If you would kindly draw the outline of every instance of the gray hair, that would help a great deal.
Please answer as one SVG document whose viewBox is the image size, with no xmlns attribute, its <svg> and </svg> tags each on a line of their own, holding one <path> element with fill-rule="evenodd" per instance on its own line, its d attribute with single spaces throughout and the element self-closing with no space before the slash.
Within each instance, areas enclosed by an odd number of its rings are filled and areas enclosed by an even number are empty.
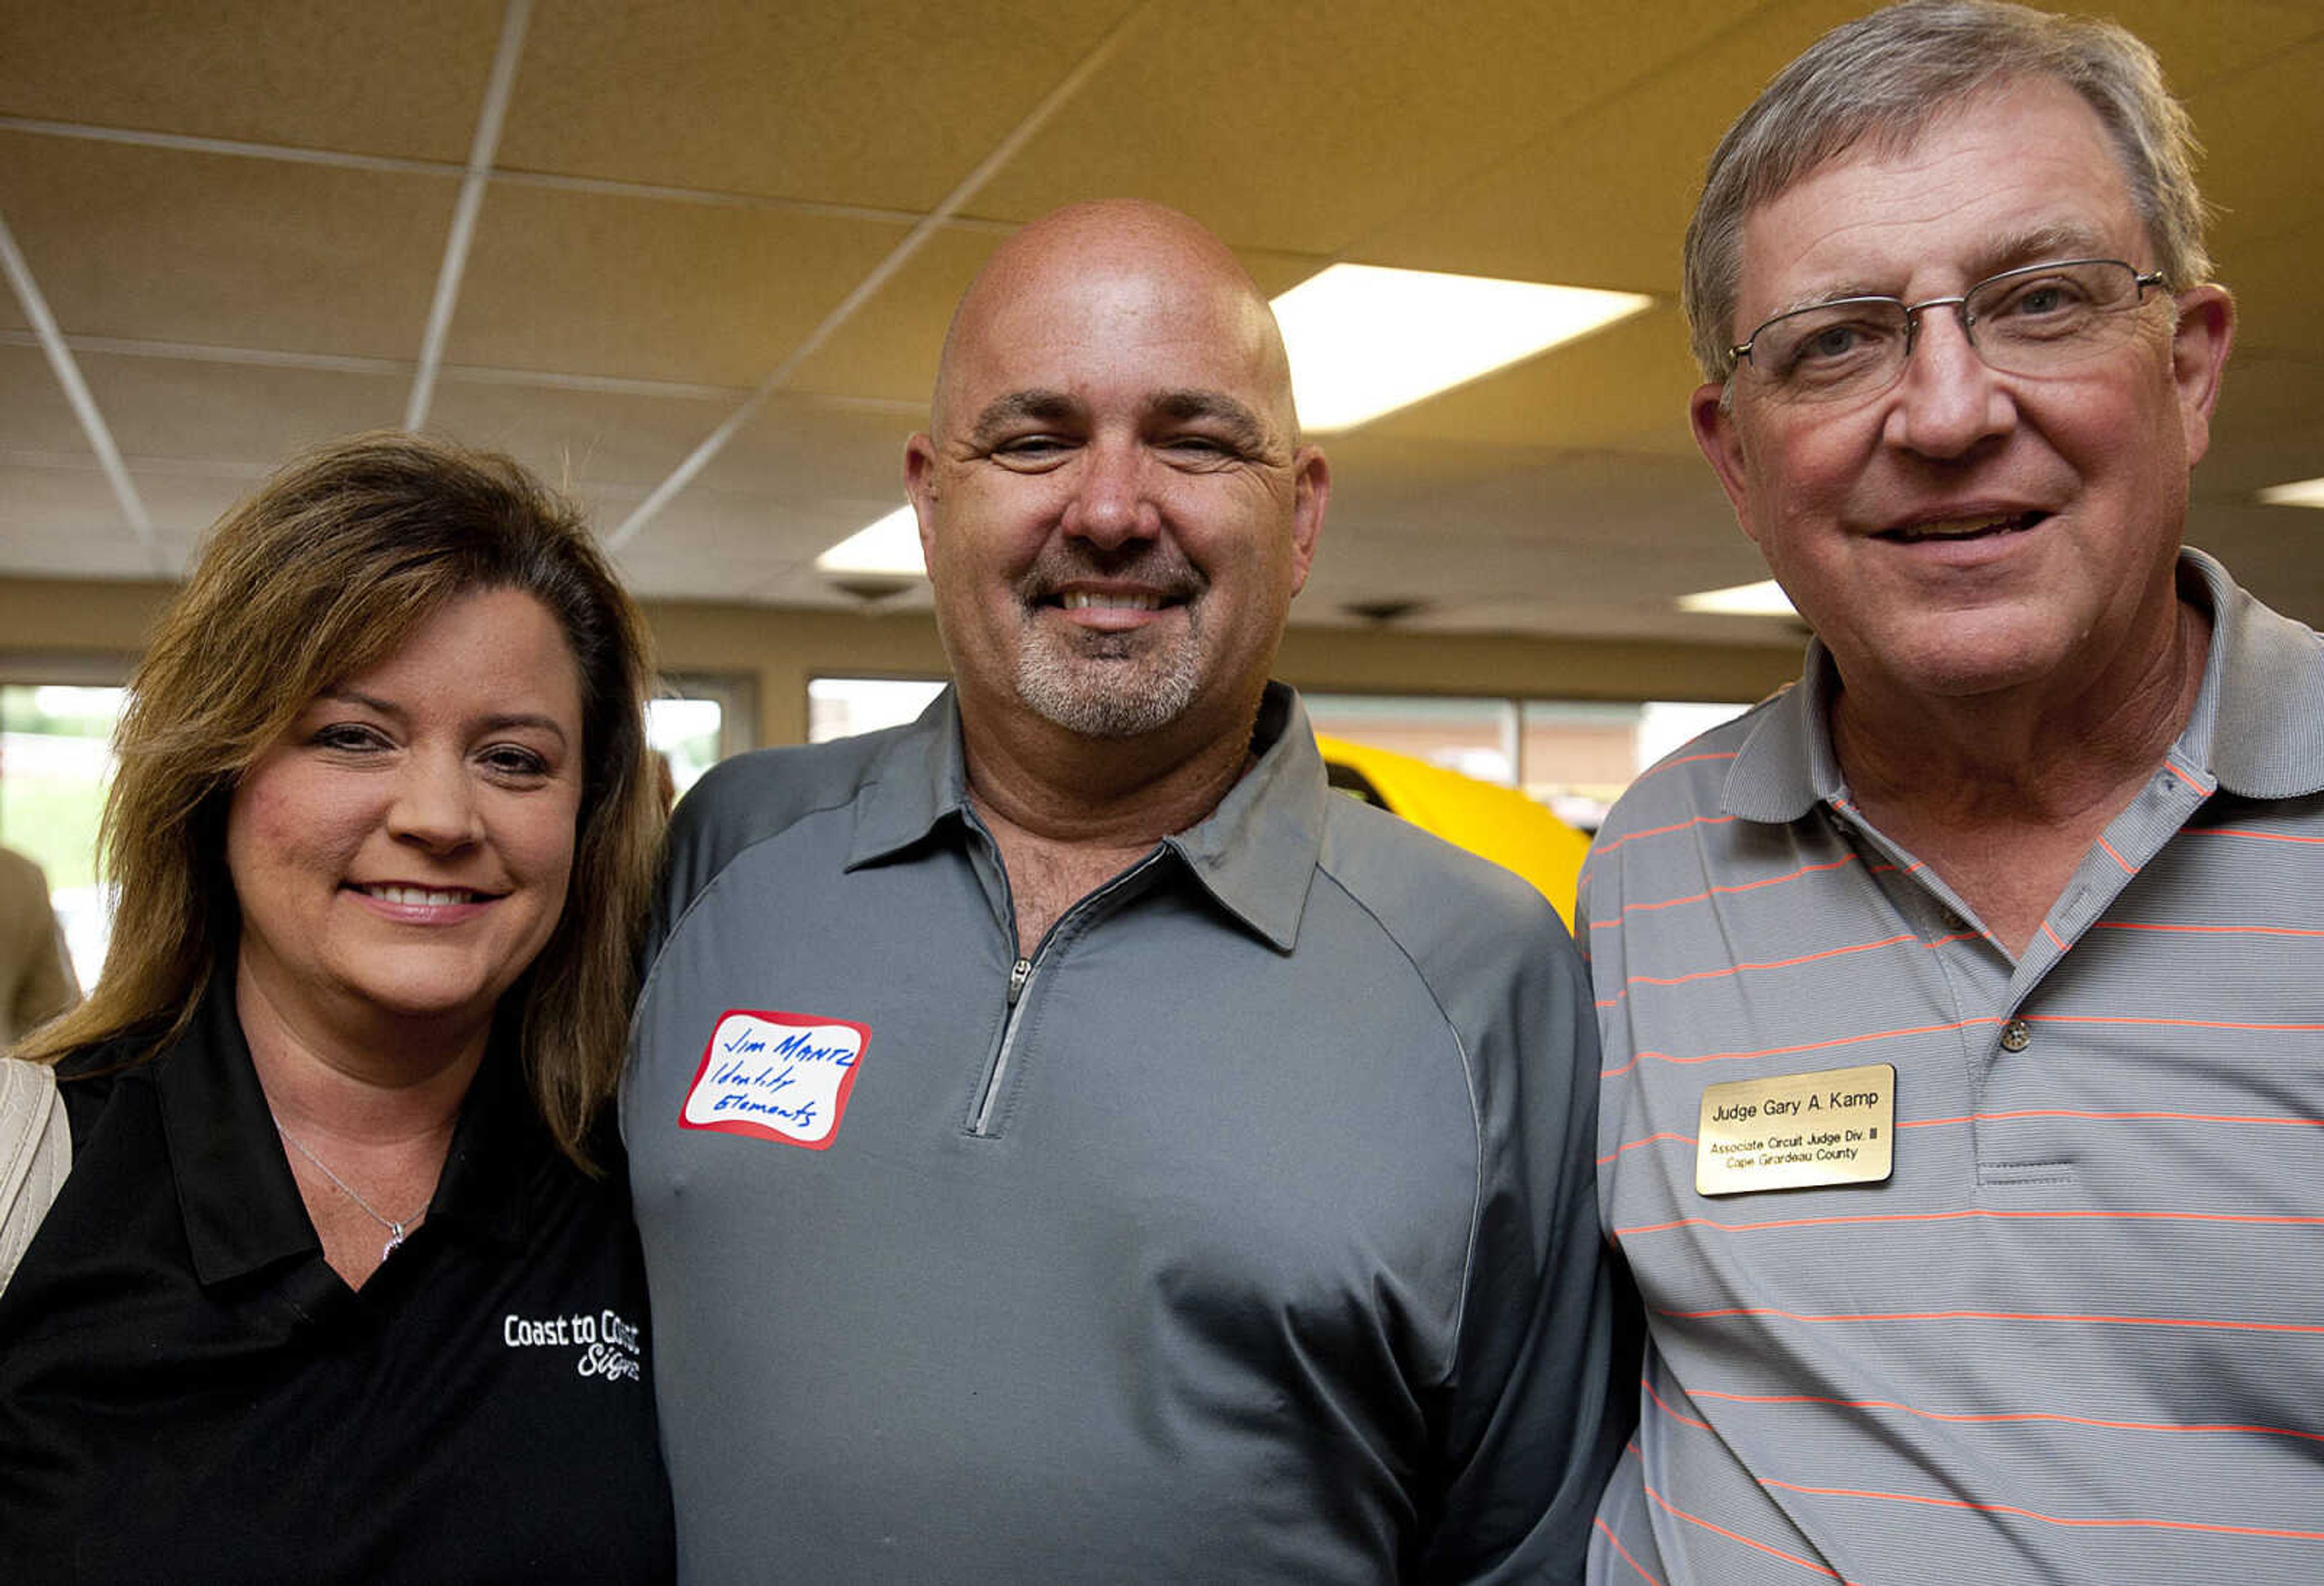
<svg viewBox="0 0 2324 1586">
<path fill-rule="evenodd" d="M 2105 125 L 2168 284 L 2181 290 L 2209 279 L 2210 266 L 2203 243 L 2204 211 L 2192 172 L 2198 147 L 2188 114 L 2168 91 L 2153 50 L 2116 23 L 2089 18 L 2060 16 L 1992 0 L 1907 0 L 1829 32 L 1774 78 L 1727 132 L 1715 152 L 1685 242 L 1683 300 L 1696 359 L 1709 381 L 1725 380 L 1732 372 L 1733 317 L 1741 268 L 1741 227 L 1748 214 L 1821 165 L 1862 143 L 1881 155 L 1904 152 L 1936 120 L 1981 93 L 2024 79 L 2053 78 L 2079 93 Z"/>
</svg>

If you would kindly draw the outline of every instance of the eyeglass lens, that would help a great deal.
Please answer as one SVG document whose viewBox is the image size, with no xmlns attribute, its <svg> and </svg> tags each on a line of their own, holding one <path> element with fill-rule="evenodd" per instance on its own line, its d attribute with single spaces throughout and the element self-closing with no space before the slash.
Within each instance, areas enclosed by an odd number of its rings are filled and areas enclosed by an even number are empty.
<svg viewBox="0 0 2324 1586">
<path fill-rule="evenodd" d="M 2017 269 L 1979 281 L 1960 300 L 1941 299 L 1911 309 L 1894 298 L 1851 299 L 1797 310 L 1768 321 L 1752 337 L 1748 363 L 1759 378 L 1786 400 L 1818 401 L 1864 395 L 1884 389 L 1900 376 L 1912 350 L 1922 313 L 1960 312 L 1972 343 L 1987 365 L 2005 373 L 2040 377 L 2119 346 L 2137 322 L 2129 312 L 2144 296 L 2135 269 L 2118 261 L 2080 261 Z"/>
</svg>

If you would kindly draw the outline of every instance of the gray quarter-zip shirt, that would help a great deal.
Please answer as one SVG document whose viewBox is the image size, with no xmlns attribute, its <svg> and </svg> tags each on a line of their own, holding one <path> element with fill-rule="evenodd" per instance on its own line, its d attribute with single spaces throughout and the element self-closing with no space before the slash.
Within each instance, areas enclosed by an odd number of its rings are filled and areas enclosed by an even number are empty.
<svg viewBox="0 0 2324 1586">
<path fill-rule="evenodd" d="M 1329 789 L 1296 696 L 1272 685 L 1260 715 L 1258 762 L 1213 814 L 1076 904 L 1020 959 L 1005 874 L 969 803 L 951 694 L 909 727 L 813 748 L 762 752 L 718 767 L 681 804 L 621 1105 L 657 1327 L 657 1383 L 687 1578 L 693 1581 L 1578 1580 L 1596 1494 L 1619 1447 L 1592 1168 L 1597 1066 L 1593 1014 L 1574 953 L 1550 906 L 1521 881 Z"/>
</svg>

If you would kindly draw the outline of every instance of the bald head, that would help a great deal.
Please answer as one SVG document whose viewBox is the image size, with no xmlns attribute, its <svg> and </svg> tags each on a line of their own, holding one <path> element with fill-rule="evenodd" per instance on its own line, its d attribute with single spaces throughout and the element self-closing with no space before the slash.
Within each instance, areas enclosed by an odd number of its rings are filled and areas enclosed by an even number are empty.
<svg viewBox="0 0 2324 1586">
<path fill-rule="evenodd" d="M 1133 322 L 1175 326 L 1240 371 L 1275 441 L 1287 452 L 1298 443 L 1288 362 L 1272 309 L 1239 260 L 1214 235 L 1183 213 L 1143 200 L 1109 199 L 1070 205 L 1030 224 L 1006 241 L 979 272 L 955 309 L 944 346 L 932 404 L 932 432 L 944 438 L 954 422 L 974 423 L 974 415 L 961 409 L 962 389 L 974 367 L 1019 361 L 1064 339 L 1059 317 L 1094 309 Z"/>
</svg>

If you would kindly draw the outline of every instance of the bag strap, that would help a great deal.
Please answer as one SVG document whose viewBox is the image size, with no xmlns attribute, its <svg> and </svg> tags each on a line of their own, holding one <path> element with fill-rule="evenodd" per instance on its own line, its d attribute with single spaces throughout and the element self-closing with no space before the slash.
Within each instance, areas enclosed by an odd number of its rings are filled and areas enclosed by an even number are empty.
<svg viewBox="0 0 2324 1586">
<path fill-rule="evenodd" d="M 0 1059 L 0 1288 L 5 1288 L 62 1185 L 70 1166 L 71 1140 L 65 1111 L 58 1095 L 53 1073 L 47 1065 L 14 1059 Z"/>
</svg>

